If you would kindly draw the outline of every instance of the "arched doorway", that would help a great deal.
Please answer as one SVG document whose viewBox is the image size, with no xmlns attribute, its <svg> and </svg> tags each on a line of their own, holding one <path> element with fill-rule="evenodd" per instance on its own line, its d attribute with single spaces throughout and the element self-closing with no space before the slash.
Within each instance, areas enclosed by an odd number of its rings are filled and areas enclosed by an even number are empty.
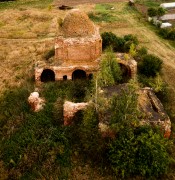
<svg viewBox="0 0 175 180">
<path fill-rule="evenodd" d="M 41 75 L 41 82 L 44 82 L 55 81 L 55 75 L 54 71 L 53 71 L 49 69 L 44 69 Z"/>
<path fill-rule="evenodd" d="M 121 83 L 127 83 L 131 78 L 131 72 L 130 67 L 121 63 L 119 63 L 120 68 L 122 73 L 122 78 Z"/>
<path fill-rule="evenodd" d="M 86 79 L 86 72 L 82 70 L 78 70 L 80 69 L 76 70 L 72 73 L 72 80 L 81 79 Z"/>
</svg>

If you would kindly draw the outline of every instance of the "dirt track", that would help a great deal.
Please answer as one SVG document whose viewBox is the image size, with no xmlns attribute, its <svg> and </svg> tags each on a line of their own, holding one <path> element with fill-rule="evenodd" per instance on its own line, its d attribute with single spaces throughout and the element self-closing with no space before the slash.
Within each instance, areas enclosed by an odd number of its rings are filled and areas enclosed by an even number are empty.
<svg viewBox="0 0 175 180">
<path fill-rule="evenodd" d="M 59 6 L 63 5 L 72 6 L 83 4 L 90 3 L 90 4 L 105 3 L 121 2 L 125 2 L 128 0 L 59 0 L 54 3 L 58 6 Z"/>
</svg>

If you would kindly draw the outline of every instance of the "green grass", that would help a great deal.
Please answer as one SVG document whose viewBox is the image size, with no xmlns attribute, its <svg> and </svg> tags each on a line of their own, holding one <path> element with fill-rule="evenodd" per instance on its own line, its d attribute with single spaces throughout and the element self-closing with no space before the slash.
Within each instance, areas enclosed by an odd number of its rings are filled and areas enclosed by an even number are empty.
<svg viewBox="0 0 175 180">
<path fill-rule="evenodd" d="M 52 0 L 19 0 L 15 1 L 1 2 L 0 3 L 0 10 L 11 9 L 21 9 L 21 11 L 24 7 L 24 9 L 29 7 L 33 8 L 37 8 L 42 9 L 50 7 L 48 6 L 54 1 Z"/>
<path fill-rule="evenodd" d="M 37 178 L 46 177 L 49 179 L 50 177 L 65 179 L 68 177 L 68 172 L 70 172 L 71 164 L 70 158 L 71 152 L 71 146 L 69 134 L 66 127 L 63 126 L 63 106 L 64 100 L 82 101 L 89 87 L 89 83 L 81 81 L 74 82 L 70 81 L 59 82 L 43 84 L 43 89 L 41 92 L 41 96 L 46 98 L 46 104 L 43 110 L 37 113 L 32 112 L 28 104 L 27 99 L 30 93 L 28 89 L 24 86 L 6 91 L 0 100 L 0 138 L 1 136 L 0 145 L 0 157 L 11 174 L 10 178 L 20 178 L 24 179 L 29 178 Z M 12 172 L 14 168 L 16 172 Z"/>
<path fill-rule="evenodd" d="M 135 3 L 143 4 L 147 6 L 148 7 L 159 7 L 161 3 L 165 3 L 164 2 L 163 0 L 162 1 L 160 0 L 156 1 L 152 0 L 139 0 Z"/>
<path fill-rule="evenodd" d="M 103 22 L 101 21 L 108 22 L 113 22 L 117 20 L 115 16 L 114 15 L 113 10 L 110 9 L 113 7 L 111 4 L 98 4 L 95 6 L 95 10 L 94 12 L 90 12 L 88 15 L 91 20 L 95 22 Z"/>
</svg>

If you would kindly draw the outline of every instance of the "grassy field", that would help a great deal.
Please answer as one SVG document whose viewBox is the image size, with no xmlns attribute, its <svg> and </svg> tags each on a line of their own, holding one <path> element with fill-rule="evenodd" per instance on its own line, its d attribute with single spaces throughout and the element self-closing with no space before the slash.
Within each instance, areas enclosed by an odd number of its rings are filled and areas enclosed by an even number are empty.
<svg viewBox="0 0 175 180">
<path fill-rule="evenodd" d="M 56 174 L 62 171 L 53 161 L 53 160 L 62 147 L 63 144 L 54 144 L 58 138 L 55 134 L 59 132 L 61 127 L 58 121 L 58 117 L 61 110 L 59 109 L 58 114 L 52 114 L 55 106 L 59 108 L 60 103 L 55 100 L 59 97 L 73 100 L 73 92 L 77 91 L 76 86 L 72 84 L 61 84 L 59 83 L 44 85 L 42 93 L 50 103 L 48 103 L 46 108 L 43 113 L 35 114 L 30 111 L 26 101 L 28 96 L 34 89 L 34 65 L 36 61 L 43 59 L 43 54 L 48 50 L 54 48 L 54 39 L 59 33 L 59 19 L 64 17 L 66 12 L 58 10 L 53 4 L 52 0 L 39 1 L 41 0 L 25 1 L 20 0 L 16 2 L 10 2 L 0 3 L 0 60 L 1 64 L 0 69 L 0 92 L 1 96 L 7 90 L 6 94 L 1 97 L 1 111 L 6 110 L 5 116 L 8 122 L 0 121 L 1 129 L 0 137 L 5 140 L 4 148 L 8 149 L 3 159 L 4 163 L 0 159 L 0 179 L 5 179 L 10 172 L 12 177 L 21 177 L 24 179 L 29 179 L 36 178 L 40 179 L 57 178 Z M 93 14 L 92 19 L 100 28 L 100 32 L 111 31 L 117 35 L 122 36 L 128 34 L 133 34 L 137 36 L 141 46 L 147 47 L 150 53 L 156 55 L 162 59 L 164 63 L 163 68 L 163 77 L 168 84 L 171 92 L 170 96 L 172 96 L 171 101 L 170 108 L 175 109 L 175 101 L 174 97 L 175 91 L 175 85 L 174 81 L 175 71 L 175 48 L 167 41 L 157 36 L 156 31 L 136 10 L 128 6 L 126 2 L 119 2 L 108 4 L 85 4 L 75 6 L 86 12 Z M 72 160 L 75 166 L 72 171 L 72 179 L 115 179 L 110 176 L 105 176 L 100 168 L 96 171 L 87 164 L 77 161 L 77 152 L 74 152 L 74 156 Z M 65 167 L 62 174 L 64 178 L 68 177 L 66 173 L 70 167 Z M 66 129 L 60 131 L 64 142 L 64 133 Z M 9 167 L 13 170 L 9 171 L 5 167 Z M 55 147 L 57 145 L 61 148 L 59 150 Z M 0 119 L 4 119 L 1 113 Z M 155 3 L 148 6 L 155 6 Z M 62 87 L 65 91 L 60 91 Z M 30 136 L 26 139 L 26 134 Z M 62 162 L 59 158 L 59 163 Z M 66 162 L 68 160 L 63 158 Z M 43 159 L 47 156 L 46 160 Z"/>
</svg>

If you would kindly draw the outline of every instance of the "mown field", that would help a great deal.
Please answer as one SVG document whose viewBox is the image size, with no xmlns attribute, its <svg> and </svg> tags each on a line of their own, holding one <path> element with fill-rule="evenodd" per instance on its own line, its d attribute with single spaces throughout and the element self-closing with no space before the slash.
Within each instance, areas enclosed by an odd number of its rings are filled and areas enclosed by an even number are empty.
<svg viewBox="0 0 175 180">
<path fill-rule="evenodd" d="M 3 156 L 0 151 L 0 179 L 17 179 L 21 176 L 21 179 L 57 179 L 57 173 L 61 174 L 60 178 L 65 179 L 69 177 L 70 179 L 115 179 L 112 173 L 102 167 L 97 167 L 84 160 L 86 156 L 80 157 L 79 149 L 73 152 L 72 161 L 74 165 L 71 171 L 71 178 L 68 175 L 69 169 L 67 156 L 60 150 L 64 151 L 65 145 L 68 145 L 64 136 L 70 129 L 63 129 L 60 131 L 62 121 L 58 121 L 61 111 L 62 101 L 57 101 L 58 96 L 64 99 L 75 100 L 73 96 L 77 96 L 77 90 L 76 85 L 72 84 L 60 83 L 44 85 L 41 93 L 49 102 L 43 113 L 35 114 L 31 112 L 27 103 L 27 98 L 31 92 L 35 89 L 34 74 L 34 65 L 38 60 L 42 60 L 45 53 L 54 47 L 54 39 L 59 33 L 59 23 L 64 17 L 67 11 L 62 11 L 58 10 L 57 6 L 67 1 L 40 0 L 26 1 L 20 0 L 16 2 L 10 2 L 0 3 L 0 60 L 1 64 L 0 69 L 0 78 L 1 110 L 6 113 L 0 113 L 0 136 L 2 140 L 0 144 L 2 152 L 6 152 Z M 168 84 L 170 100 L 167 108 L 171 115 L 172 121 L 174 127 L 175 113 L 175 85 L 174 81 L 175 73 L 175 48 L 172 42 L 165 40 L 158 36 L 154 27 L 148 23 L 144 17 L 136 10 L 132 7 L 128 6 L 127 2 L 119 1 L 110 3 L 109 1 L 102 4 L 94 4 L 95 1 L 82 1 L 86 4 L 79 2 L 75 4 L 67 4 L 79 8 L 89 14 L 91 18 L 100 28 L 100 32 L 110 31 L 114 33 L 118 36 L 122 36 L 128 34 L 132 34 L 138 37 L 140 47 L 144 46 L 153 54 L 161 58 L 164 62 L 163 66 L 162 77 Z M 59 167 L 53 162 L 59 150 L 60 156 L 57 161 L 62 164 L 63 169 Z M 171 179 L 175 178 L 175 174 L 172 170 L 168 176 L 162 179 Z M 152 6 L 151 1 L 146 1 L 148 5 Z M 55 108 L 60 110 L 54 114 Z M 64 143 L 59 145 L 58 139 Z M 56 135 L 60 132 L 59 137 Z M 156 4 L 160 2 L 156 1 Z"/>
</svg>

